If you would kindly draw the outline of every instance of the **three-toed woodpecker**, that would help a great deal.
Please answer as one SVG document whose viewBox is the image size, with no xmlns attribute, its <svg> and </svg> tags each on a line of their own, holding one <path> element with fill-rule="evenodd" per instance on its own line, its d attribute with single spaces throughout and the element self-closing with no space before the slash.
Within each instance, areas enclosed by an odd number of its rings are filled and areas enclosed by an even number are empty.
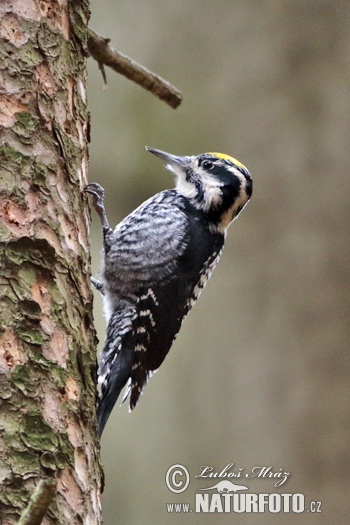
<svg viewBox="0 0 350 525">
<path fill-rule="evenodd" d="M 84 190 L 93 195 L 93 204 L 102 222 L 104 257 L 101 282 L 91 279 L 103 295 L 105 313 L 108 321 L 106 337 L 100 360 L 98 376 L 101 387 L 101 395 L 98 403 L 97 417 L 101 434 L 122 388 L 127 384 L 123 401 L 130 395 L 130 411 L 134 408 L 148 379 L 164 360 L 181 326 L 182 322 L 202 291 L 221 255 L 227 228 L 243 209 L 252 195 L 252 180 L 249 172 L 242 164 L 230 156 L 219 153 L 207 153 L 196 156 L 176 156 L 151 148 L 146 149 L 165 162 L 167 168 L 176 174 L 176 189 L 162 191 L 145 202 L 127 217 L 113 230 L 109 226 L 104 207 L 104 190 L 96 183 L 89 184 Z"/>
</svg>

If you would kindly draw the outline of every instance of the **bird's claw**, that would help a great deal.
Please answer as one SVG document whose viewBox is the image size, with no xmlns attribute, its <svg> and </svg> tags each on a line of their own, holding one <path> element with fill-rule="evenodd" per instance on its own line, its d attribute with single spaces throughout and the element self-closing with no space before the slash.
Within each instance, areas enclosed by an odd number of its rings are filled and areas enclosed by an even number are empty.
<svg viewBox="0 0 350 525">
<path fill-rule="evenodd" d="M 83 193 L 90 193 L 93 197 L 92 204 L 99 217 L 104 228 L 109 228 L 109 226 L 105 211 L 104 204 L 104 199 L 105 193 L 103 188 L 99 184 L 95 183 L 90 183 L 84 188 Z"/>
<path fill-rule="evenodd" d="M 89 193 L 95 197 L 98 201 L 102 201 L 103 203 L 105 193 L 103 188 L 97 183 L 90 183 L 84 188 L 83 192 L 85 193 Z"/>
</svg>

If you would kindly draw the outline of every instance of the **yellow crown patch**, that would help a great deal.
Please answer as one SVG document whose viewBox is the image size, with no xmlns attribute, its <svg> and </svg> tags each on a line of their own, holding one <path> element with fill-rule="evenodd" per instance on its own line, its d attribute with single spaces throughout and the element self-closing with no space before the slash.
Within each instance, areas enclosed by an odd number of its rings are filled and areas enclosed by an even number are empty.
<svg viewBox="0 0 350 525">
<path fill-rule="evenodd" d="M 209 152 L 209 154 L 217 156 L 219 158 L 221 158 L 229 161 L 245 169 L 247 169 L 245 166 L 236 159 L 226 154 L 224 154 L 216 152 Z"/>
</svg>

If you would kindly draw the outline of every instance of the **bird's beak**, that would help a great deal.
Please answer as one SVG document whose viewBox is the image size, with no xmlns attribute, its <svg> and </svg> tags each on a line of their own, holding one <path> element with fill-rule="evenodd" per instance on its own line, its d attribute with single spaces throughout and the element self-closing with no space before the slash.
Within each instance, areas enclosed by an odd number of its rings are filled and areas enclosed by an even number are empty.
<svg viewBox="0 0 350 525">
<path fill-rule="evenodd" d="M 179 156 L 173 155 L 163 151 L 152 148 L 146 146 L 146 150 L 150 152 L 162 160 L 165 164 L 167 168 L 175 172 L 175 173 L 179 170 L 182 172 L 184 172 L 190 167 L 191 157 L 187 156 Z"/>
</svg>

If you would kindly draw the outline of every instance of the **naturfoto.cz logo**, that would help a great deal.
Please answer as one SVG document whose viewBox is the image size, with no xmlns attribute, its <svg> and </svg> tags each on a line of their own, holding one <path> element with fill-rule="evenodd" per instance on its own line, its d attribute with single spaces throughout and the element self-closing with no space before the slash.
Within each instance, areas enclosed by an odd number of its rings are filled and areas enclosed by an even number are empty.
<svg viewBox="0 0 350 525">
<path fill-rule="evenodd" d="M 286 482 L 290 474 L 282 469 L 275 470 L 271 467 L 254 467 L 248 472 L 244 473 L 245 469 L 241 468 L 235 471 L 232 462 L 220 471 L 216 471 L 213 467 L 206 466 L 201 468 L 201 472 L 195 478 L 208 478 L 215 483 L 203 488 L 198 488 L 194 498 L 194 505 L 187 503 L 167 503 L 167 513 L 188 513 L 192 512 L 201 513 L 263 513 L 267 512 L 274 513 L 301 513 L 306 512 L 317 513 L 321 512 L 321 501 L 311 501 L 306 505 L 305 495 L 301 493 L 285 493 L 281 494 L 277 492 L 265 493 L 251 493 L 247 485 L 230 481 L 239 478 L 251 479 L 255 477 L 260 478 L 273 478 L 275 482 L 274 486 L 279 487 Z M 178 494 L 182 493 L 188 488 L 190 481 L 190 475 L 188 469 L 180 464 L 175 464 L 168 469 L 166 475 L 166 485 L 171 492 Z"/>
</svg>

